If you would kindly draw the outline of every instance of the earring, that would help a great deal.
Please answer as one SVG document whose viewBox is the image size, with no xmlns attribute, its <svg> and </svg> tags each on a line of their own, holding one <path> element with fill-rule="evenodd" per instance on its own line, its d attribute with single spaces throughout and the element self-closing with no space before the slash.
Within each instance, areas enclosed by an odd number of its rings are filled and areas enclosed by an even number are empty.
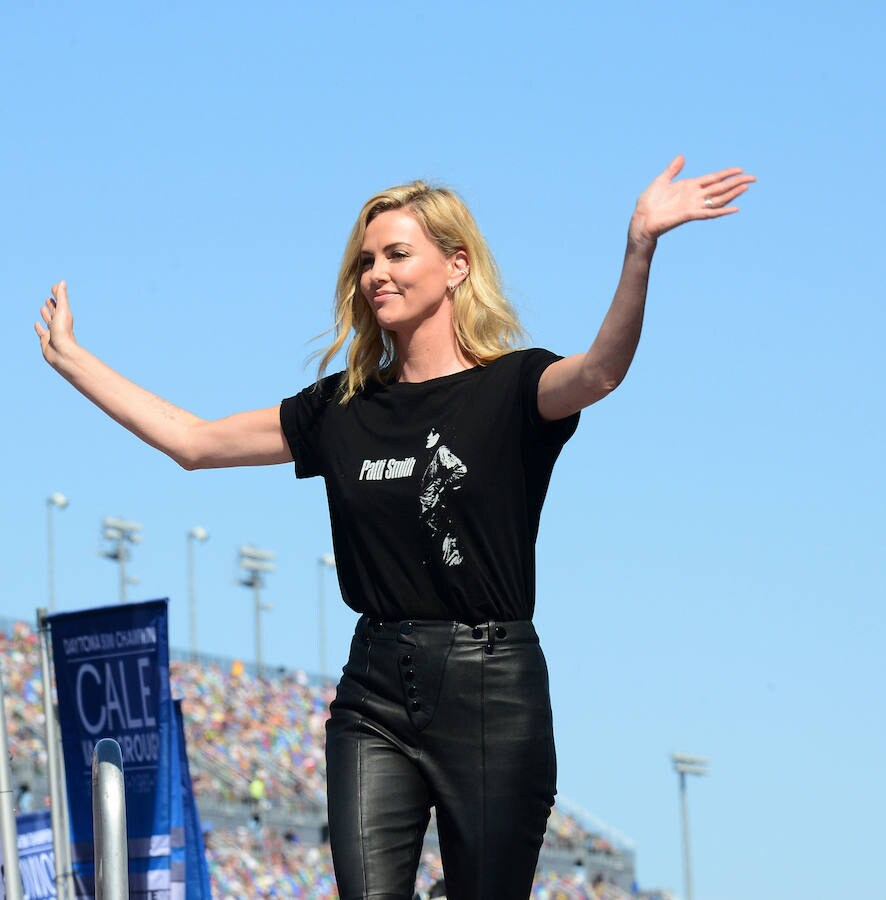
<svg viewBox="0 0 886 900">
<path fill-rule="evenodd" d="M 458 274 L 463 275 L 463 280 L 466 279 L 469 273 L 469 268 L 462 268 L 458 270 Z M 454 293 L 455 289 L 461 282 L 457 283 L 451 283 L 450 281 L 447 285 L 449 291 Z"/>
</svg>

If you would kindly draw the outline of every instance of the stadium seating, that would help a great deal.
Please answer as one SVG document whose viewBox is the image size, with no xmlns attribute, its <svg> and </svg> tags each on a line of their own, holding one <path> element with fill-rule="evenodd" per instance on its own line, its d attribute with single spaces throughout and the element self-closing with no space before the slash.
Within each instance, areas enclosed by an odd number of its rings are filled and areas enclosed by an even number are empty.
<svg viewBox="0 0 886 900">
<path fill-rule="evenodd" d="M 337 897 L 325 829 L 325 787 L 324 728 L 334 688 L 298 670 L 281 670 L 259 679 L 243 662 L 203 658 L 194 661 L 173 653 L 171 684 L 173 696 L 182 697 L 190 767 L 204 828 L 214 897 L 223 898 L 303 897 L 321 900 Z M 587 897 L 620 900 L 629 896 L 624 890 L 633 880 L 633 854 L 557 807 L 550 819 L 532 897 L 544 900 L 580 900 Z M 6 712 L 13 777 L 17 784 L 29 783 L 36 807 L 48 803 L 41 678 L 37 637 L 28 623 L 0 620 L 0 656 L 6 692 Z M 415 887 L 421 899 L 443 875 L 432 822 Z M 590 881 L 598 871 L 607 879 L 601 893 L 593 894 Z M 250 795 L 250 785 L 257 777 L 263 783 L 260 799 Z"/>
</svg>

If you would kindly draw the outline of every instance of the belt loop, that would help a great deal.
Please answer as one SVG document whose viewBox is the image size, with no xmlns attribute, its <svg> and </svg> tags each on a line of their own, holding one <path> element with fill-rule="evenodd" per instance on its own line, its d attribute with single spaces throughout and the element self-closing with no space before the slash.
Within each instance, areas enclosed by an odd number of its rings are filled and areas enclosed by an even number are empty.
<svg viewBox="0 0 886 900">
<path fill-rule="evenodd" d="M 487 622 L 487 643 L 485 648 L 485 652 L 490 655 L 494 653 L 495 639 L 495 623 L 491 620 Z"/>
</svg>

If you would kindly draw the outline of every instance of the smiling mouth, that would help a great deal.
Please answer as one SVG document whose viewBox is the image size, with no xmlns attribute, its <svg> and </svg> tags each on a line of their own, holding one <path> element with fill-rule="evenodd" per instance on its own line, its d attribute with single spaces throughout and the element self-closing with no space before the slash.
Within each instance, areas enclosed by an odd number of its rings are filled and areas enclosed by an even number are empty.
<svg viewBox="0 0 886 900">
<path fill-rule="evenodd" d="M 372 297 L 373 302 L 379 302 L 383 301 L 392 296 L 396 296 L 398 292 L 388 291 L 381 292 L 376 292 Z"/>
</svg>

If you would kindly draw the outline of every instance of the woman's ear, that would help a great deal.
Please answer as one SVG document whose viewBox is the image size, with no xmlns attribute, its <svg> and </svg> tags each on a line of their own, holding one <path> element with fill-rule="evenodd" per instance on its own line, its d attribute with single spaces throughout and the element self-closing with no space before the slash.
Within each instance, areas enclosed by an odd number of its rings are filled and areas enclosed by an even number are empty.
<svg viewBox="0 0 886 900">
<path fill-rule="evenodd" d="M 450 259 L 450 282 L 456 287 L 460 284 L 467 278 L 470 271 L 469 259 L 464 249 L 456 251 Z"/>
</svg>

